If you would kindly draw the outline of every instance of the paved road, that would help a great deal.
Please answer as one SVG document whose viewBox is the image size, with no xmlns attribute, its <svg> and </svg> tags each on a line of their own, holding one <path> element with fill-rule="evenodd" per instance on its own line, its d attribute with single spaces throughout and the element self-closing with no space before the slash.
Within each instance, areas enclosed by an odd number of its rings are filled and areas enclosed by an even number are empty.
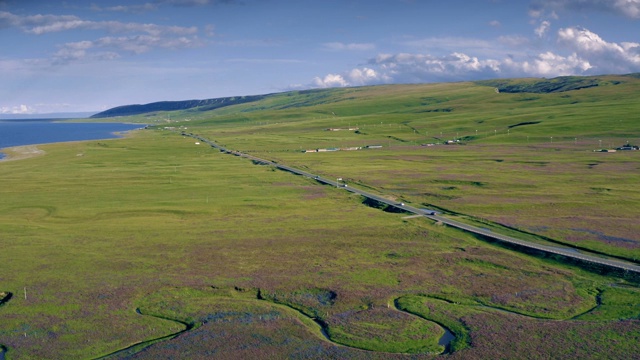
<svg viewBox="0 0 640 360">
<path fill-rule="evenodd" d="M 249 159 L 257 163 L 267 165 L 274 166 L 282 170 L 313 179 L 319 182 L 344 189 L 348 191 L 395 207 L 414 214 L 424 216 L 435 221 L 438 221 L 453 227 L 511 244 L 548 253 L 560 255 L 570 258 L 632 272 L 636 273 L 640 275 L 640 266 L 635 264 L 613 259 L 607 259 L 600 257 L 577 252 L 573 249 L 542 245 L 500 234 L 484 229 L 459 222 L 439 215 L 435 212 L 428 210 L 416 208 L 406 204 L 394 201 L 388 199 L 353 187 L 336 180 L 324 178 L 317 175 L 271 161 L 259 158 L 237 151 L 229 150 L 211 141 L 194 134 L 183 133 L 182 135 L 191 136 L 223 152 Z"/>
</svg>

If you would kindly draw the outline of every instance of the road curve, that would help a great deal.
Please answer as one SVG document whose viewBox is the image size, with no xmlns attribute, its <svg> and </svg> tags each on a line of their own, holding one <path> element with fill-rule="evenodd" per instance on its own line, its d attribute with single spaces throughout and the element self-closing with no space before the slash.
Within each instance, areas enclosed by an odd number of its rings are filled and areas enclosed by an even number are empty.
<svg viewBox="0 0 640 360">
<path fill-rule="evenodd" d="M 327 179 L 311 173 L 233 150 L 229 150 L 209 140 L 194 134 L 182 132 L 182 136 L 190 136 L 219 150 L 222 152 L 249 159 L 256 163 L 273 166 L 279 169 L 310 178 L 322 183 L 341 188 L 379 202 L 384 203 L 414 214 L 424 216 L 432 220 L 469 232 L 510 244 L 547 253 L 559 255 L 569 258 L 633 273 L 640 276 L 640 266 L 635 264 L 613 259 L 607 259 L 600 257 L 577 252 L 573 249 L 567 248 L 566 249 L 538 244 L 493 232 L 488 230 L 459 222 L 436 214 L 435 212 L 421 209 L 410 206 L 403 203 L 396 202 L 351 186 L 341 183 L 337 180 Z"/>
</svg>

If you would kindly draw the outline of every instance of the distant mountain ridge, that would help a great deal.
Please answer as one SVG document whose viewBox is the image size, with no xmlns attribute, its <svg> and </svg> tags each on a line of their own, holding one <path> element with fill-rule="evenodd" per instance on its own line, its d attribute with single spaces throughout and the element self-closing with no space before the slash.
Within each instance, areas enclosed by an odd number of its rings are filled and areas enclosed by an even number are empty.
<svg viewBox="0 0 640 360">
<path fill-rule="evenodd" d="M 289 101 L 271 104 L 272 108 L 283 109 L 297 107 L 305 107 L 338 100 L 332 98 L 331 96 L 341 89 L 347 91 L 346 88 L 332 88 L 330 89 L 319 89 L 299 90 L 278 94 L 270 94 L 216 98 L 201 100 L 167 101 L 162 101 L 145 104 L 139 104 L 118 106 L 96 114 L 90 117 L 95 119 L 145 114 L 162 111 L 172 111 L 185 110 L 202 112 L 235 105 L 259 101 L 277 95 L 287 94 L 300 96 L 292 97 Z M 553 93 L 573 91 L 601 86 L 618 85 L 625 78 L 640 78 L 640 73 L 633 73 L 624 75 L 616 75 L 617 80 L 611 80 L 607 75 L 595 76 L 562 76 L 549 79 L 543 78 L 521 78 L 472 81 L 477 85 L 494 87 L 500 93 Z M 451 111 L 448 109 L 427 110 L 430 111 Z"/>
<path fill-rule="evenodd" d="M 27 114 L 0 114 L 0 120 L 25 120 L 48 119 L 58 119 L 62 120 L 67 119 L 75 119 L 88 118 L 97 112 L 94 112 L 77 112 L 55 113 L 49 113 Z"/>
<path fill-rule="evenodd" d="M 172 111 L 193 109 L 199 111 L 207 111 L 227 106 L 239 104 L 261 100 L 269 95 L 255 95 L 251 96 L 242 96 L 218 98 L 199 100 L 169 101 L 163 101 L 144 104 L 125 105 L 105 110 L 90 117 L 92 118 L 102 118 L 137 115 L 157 111 Z"/>
</svg>

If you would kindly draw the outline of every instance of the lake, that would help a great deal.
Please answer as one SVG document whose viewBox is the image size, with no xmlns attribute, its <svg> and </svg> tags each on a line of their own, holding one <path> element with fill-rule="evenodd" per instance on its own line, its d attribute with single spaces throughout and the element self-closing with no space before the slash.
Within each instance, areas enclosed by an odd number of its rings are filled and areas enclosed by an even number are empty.
<svg viewBox="0 0 640 360">
<path fill-rule="evenodd" d="M 57 120 L 38 119 L 36 120 L 0 120 L 0 149 L 4 148 L 17 146 L 61 142 L 91 140 L 108 139 L 120 137 L 115 133 L 128 131 L 143 128 L 145 124 L 105 123 L 78 123 L 56 122 Z M 0 153 L 0 159 L 4 157 L 4 154 Z"/>
</svg>

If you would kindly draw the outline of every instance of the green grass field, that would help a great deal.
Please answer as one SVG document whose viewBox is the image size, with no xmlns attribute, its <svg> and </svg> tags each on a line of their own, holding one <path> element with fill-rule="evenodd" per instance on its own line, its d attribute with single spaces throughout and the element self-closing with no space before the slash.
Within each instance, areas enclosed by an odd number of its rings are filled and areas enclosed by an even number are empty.
<svg viewBox="0 0 640 360">
<path fill-rule="evenodd" d="M 211 111 L 185 111 L 171 114 L 171 124 L 162 113 L 124 119 L 157 125 L 123 139 L 42 145 L 45 155 L 0 163 L 0 265 L 0 352 L 6 359 L 77 358 L 351 358 L 431 358 L 447 349 L 450 358 L 632 358 L 640 352 L 640 291 L 637 284 L 545 258 L 518 253 L 430 221 L 368 207 L 356 195 L 218 151 L 179 133 L 191 131 L 225 146 L 331 178 L 343 178 L 347 183 L 421 207 L 432 207 L 471 222 L 537 241 L 562 243 L 638 262 L 640 255 L 640 191 L 636 185 L 640 167 L 640 151 L 601 153 L 592 150 L 631 143 L 639 146 L 640 78 L 618 76 L 598 78 L 598 86 L 558 93 L 495 93 L 494 86 L 470 83 L 385 86 L 286 93 Z M 380 144 L 383 148 L 303 154 L 303 149 L 360 147 Z M 446 328 L 457 337 L 448 347 L 437 343 Z M 326 131 L 353 126 L 359 130 Z M 460 138 L 455 145 L 436 144 Z"/>
</svg>

